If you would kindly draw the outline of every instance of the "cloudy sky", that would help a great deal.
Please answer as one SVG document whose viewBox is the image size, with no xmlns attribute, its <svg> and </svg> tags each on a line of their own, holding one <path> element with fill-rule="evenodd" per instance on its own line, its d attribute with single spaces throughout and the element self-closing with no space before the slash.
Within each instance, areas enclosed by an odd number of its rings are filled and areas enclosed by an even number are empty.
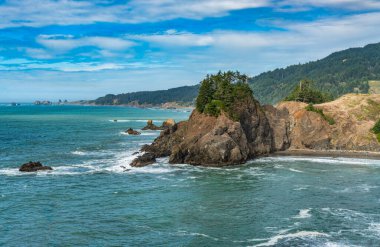
<svg viewBox="0 0 380 247">
<path fill-rule="evenodd" d="M 0 0 L 0 102 L 20 101 L 25 102 L 41 99 L 55 100 L 60 99 L 76 100 L 81 99 L 92 99 L 105 94 L 150 90 L 165 89 L 176 86 L 197 84 L 206 74 L 222 70 L 238 70 L 249 75 L 255 75 L 268 70 L 318 59 L 338 50 L 380 42 L 380 0 L 132 0 L 128 1 L 106 0 Z"/>
</svg>

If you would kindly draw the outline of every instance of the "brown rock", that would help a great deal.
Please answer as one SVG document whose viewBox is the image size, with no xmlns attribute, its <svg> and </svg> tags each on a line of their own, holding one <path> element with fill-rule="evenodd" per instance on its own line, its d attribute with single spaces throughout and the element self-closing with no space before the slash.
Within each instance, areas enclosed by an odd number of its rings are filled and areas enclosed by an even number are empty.
<svg viewBox="0 0 380 247">
<path fill-rule="evenodd" d="M 144 153 L 143 155 L 139 156 L 133 160 L 130 166 L 135 167 L 141 167 L 149 165 L 155 163 L 156 161 L 155 155 L 152 153 Z"/>
<path fill-rule="evenodd" d="M 164 121 L 161 127 L 164 128 L 168 128 L 175 125 L 175 121 L 172 119 L 166 119 L 168 120 Z"/>
<path fill-rule="evenodd" d="M 143 128 L 141 129 L 144 130 L 161 130 L 164 128 L 159 127 L 154 124 L 152 120 L 148 120 L 147 123 L 147 125 Z"/>
<path fill-rule="evenodd" d="M 125 131 L 127 134 L 132 135 L 140 135 L 141 133 L 137 131 L 132 129 L 133 128 L 130 128 L 126 131 Z"/>
</svg>

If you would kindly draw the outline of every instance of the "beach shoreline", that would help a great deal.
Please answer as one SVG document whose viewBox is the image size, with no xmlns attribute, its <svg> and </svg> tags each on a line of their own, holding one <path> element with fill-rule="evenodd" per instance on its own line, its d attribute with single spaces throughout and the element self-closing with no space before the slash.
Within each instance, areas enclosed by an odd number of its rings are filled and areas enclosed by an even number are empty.
<svg viewBox="0 0 380 247">
<path fill-rule="evenodd" d="M 267 156 L 271 157 L 288 156 L 299 156 L 320 157 L 327 157 L 336 158 L 340 157 L 347 158 L 352 158 L 369 159 L 380 160 L 380 152 L 363 151 L 343 150 L 318 150 L 298 149 L 290 149 L 292 150 L 278 151 L 273 153 Z"/>
</svg>

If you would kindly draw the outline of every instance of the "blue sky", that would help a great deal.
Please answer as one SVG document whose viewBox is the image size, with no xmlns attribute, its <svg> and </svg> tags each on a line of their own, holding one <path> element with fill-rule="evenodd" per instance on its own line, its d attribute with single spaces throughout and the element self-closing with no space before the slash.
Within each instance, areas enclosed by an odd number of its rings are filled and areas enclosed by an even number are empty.
<svg viewBox="0 0 380 247">
<path fill-rule="evenodd" d="M 252 76 L 268 70 L 318 59 L 338 50 L 380 42 L 380 0 L 178 0 L 135 0 L 127 1 L 105 0 L 80 1 L 68 0 L 0 0 L 0 102 L 20 101 L 25 102 L 41 99 L 55 100 L 62 99 L 74 100 L 83 99 L 92 99 L 110 93 L 118 93 L 148 90 L 165 89 L 178 86 L 196 84 L 208 73 L 213 73 L 219 70 L 238 70 Z"/>
</svg>

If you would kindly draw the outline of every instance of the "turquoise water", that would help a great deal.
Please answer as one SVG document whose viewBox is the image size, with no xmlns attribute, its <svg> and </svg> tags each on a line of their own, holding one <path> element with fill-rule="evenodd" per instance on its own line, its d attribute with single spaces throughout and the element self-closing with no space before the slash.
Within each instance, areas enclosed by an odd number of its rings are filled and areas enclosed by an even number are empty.
<svg viewBox="0 0 380 247">
<path fill-rule="evenodd" d="M 128 164 L 133 158 L 132 153 L 138 150 L 141 145 L 151 142 L 160 132 L 146 131 L 140 136 L 129 136 L 122 133 L 129 127 L 137 129 L 144 127 L 146 119 L 156 120 L 157 124 L 168 118 L 179 120 L 186 119 L 190 113 L 182 111 L 109 107 L 59 106 L 31 106 L 10 107 L 2 105 L 0 112 L 0 246 L 380 246 L 380 161 L 373 160 L 338 158 L 272 157 L 258 159 L 245 165 L 219 169 L 167 164 L 167 159 L 161 159 L 153 166 L 141 168 L 129 168 Z M 55 171 L 33 174 L 21 174 L 17 169 L 19 165 L 30 160 L 39 161 L 53 167 Z"/>
</svg>

